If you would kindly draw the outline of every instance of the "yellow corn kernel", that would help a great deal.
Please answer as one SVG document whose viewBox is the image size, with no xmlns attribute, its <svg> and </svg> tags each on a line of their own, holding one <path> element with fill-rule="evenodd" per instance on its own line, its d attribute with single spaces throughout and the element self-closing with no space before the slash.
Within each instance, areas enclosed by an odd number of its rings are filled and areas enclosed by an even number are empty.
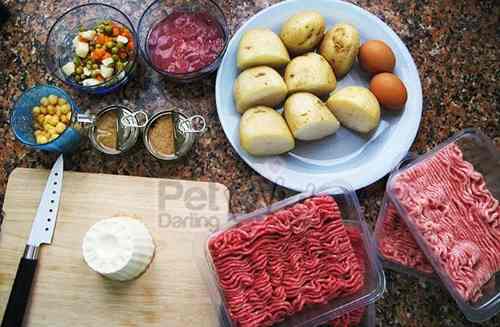
<svg viewBox="0 0 500 327">
<path fill-rule="evenodd" d="M 64 114 L 66 114 L 70 112 L 71 110 L 70 105 L 66 103 L 67 104 L 62 105 L 61 108 L 61 112 Z"/>
<path fill-rule="evenodd" d="M 43 114 L 47 114 L 47 107 L 43 106 L 41 107 L 40 108 L 40 113 Z"/>
<path fill-rule="evenodd" d="M 40 101 L 40 104 L 43 106 L 47 106 L 49 103 L 49 99 L 46 97 L 42 97 Z"/>
<path fill-rule="evenodd" d="M 68 102 L 63 98 L 59 98 L 58 101 L 58 105 L 62 106 Z"/>
<path fill-rule="evenodd" d="M 56 105 L 58 102 L 58 97 L 54 95 L 49 95 L 48 100 L 51 105 Z"/>
<path fill-rule="evenodd" d="M 44 116 L 42 115 L 38 115 L 36 118 L 37 123 L 41 125 L 44 123 Z"/>
<path fill-rule="evenodd" d="M 65 124 L 67 124 L 69 122 L 67 116 L 63 114 L 60 116 L 60 121 Z"/>
<path fill-rule="evenodd" d="M 66 127 L 66 125 L 64 123 L 60 122 L 55 126 L 55 129 L 57 133 L 61 134 L 65 131 Z"/>
<path fill-rule="evenodd" d="M 36 115 L 40 114 L 40 109 L 42 109 L 38 106 L 34 106 L 36 107 L 33 107 L 32 112 L 35 116 Z"/>
</svg>

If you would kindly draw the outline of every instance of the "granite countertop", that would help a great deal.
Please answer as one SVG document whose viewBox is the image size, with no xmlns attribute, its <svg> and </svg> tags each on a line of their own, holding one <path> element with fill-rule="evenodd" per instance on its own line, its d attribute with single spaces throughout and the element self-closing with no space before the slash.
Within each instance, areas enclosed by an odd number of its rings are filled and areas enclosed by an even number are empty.
<svg viewBox="0 0 500 327">
<path fill-rule="evenodd" d="M 418 66 L 424 94 L 424 110 L 420 129 L 412 150 L 419 153 L 425 152 L 463 128 L 477 127 L 494 140 L 500 148 L 500 121 L 499 96 L 500 62 L 498 58 L 500 4 L 493 0 L 431 1 L 361 0 L 354 2 L 379 17 L 398 33 L 408 47 Z M 214 77 L 180 87 L 165 81 L 142 64 L 136 78 L 117 94 L 104 97 L 91 97 L 71 92 L 81 109 L 93 111 L 106 105 L 120 103 L 134 107 L 153 108 L 179 107 L 187 113 L 204 115 L 208 122 L 208 131 L 198 141 L 190 154 L 182 161 L 174 164 L 155 161 L 140 145 L 125 157 L 111 159 L 102 155 L 85 143 L 79 152 L 68 161 L 67 170 L 221 182 L 231 190 L 231 211 L 236 212 L 248 212 L 290 195 L 290 191 L 277 187 L 258 175 L 241 160 L 227 141 L 217 117 L 214 96 Z M 13 15 L 0 31 L 0 206 L 3 202 L 8 177 L 15 167 L 31 167 L 50 168 L 56 156 L 29 150 L 16 142 L 9 128 L 9 112 L 13 103 L 24 90 L 38 83 L 51 83 L 63 86 L 47 73 L 42 59 L 43 47 L 49 28 L 56 18 L 67 9 L 83 1 L 72 0 L 6 1 Z M 388 289 L 383 298 L 377 302 L 377 323 L 382 326 L 468 326 L 473 324 L 466 321 L 447 292 L 430 282 L 420 281 L 399 273 L 387 272 Z M 279 1 L 275 0 L 216 0 L 224 10 L 233 33 L 247 19 L 260 10 Z M 373 227 L 381 203 L 386 179 L 358 192 L 367 219 Z M 130 15 L 136 25 L 147 2 L 127 0 L 102 1 L 117 5 Z M 499 315 L 482 326 L 500 326 Z"/>
</svg>

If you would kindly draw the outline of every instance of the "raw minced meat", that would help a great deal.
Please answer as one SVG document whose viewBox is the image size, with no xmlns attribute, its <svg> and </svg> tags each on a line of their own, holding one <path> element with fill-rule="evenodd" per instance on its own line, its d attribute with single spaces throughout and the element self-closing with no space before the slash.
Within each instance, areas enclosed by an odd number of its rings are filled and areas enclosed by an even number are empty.
<svg viewBox="0 0 500 327">
<path fill-rule="evenodd" d="M 400 173 L 395 179 L 391 187 L 395 196 L 407 213 L 408 217 L 449 279 L 456 290 L 464 300 L 475 302 L 481 298 L 483 287 L 500 268 L 500 208 L 499 203 L 487 188 L 484 178 L 468 161 L 464 160 L 462 152 L 457 144 L 453 143 L 438 151 L 431 157 Z"/>
<path fill-rule="evenodd" d="M 271 326 L 302 310 L 308 305 L 326 303 L 332 299 L 352 295 L 360 291 L 364 285 L 364 266 L 357 256 L 342 220 L 339 208 L 335 200 L 330 196 L 318 196 L 278 211 L 259 220 L 247 221 L 217 235 L 209 241 L 209 248 L 218 277 L 232 319 L 241 327 L 258 327 Z"/>
<path fill-rule="evenodd" d="M 388 202 L 384 214 L 379 219 L 383 220 L 377 224 L 382 224 L 376 235 L 379 253 L 384 259 L 401 265 L 408 268 L 416 270 L 423 273 L 429 274 L 433 274 L 433 268 L 411 234 L 403 220 L 401 218 L 394 204 Z"/>
</svg>

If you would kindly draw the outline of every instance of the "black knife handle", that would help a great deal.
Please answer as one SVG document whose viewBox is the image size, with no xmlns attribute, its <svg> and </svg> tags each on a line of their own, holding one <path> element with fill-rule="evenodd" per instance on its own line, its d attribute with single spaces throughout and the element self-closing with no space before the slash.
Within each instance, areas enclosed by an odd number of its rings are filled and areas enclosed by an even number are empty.
<svg viewBox="0 0 500 327">
<path fill-rule="evenodd" d="M 21 327 L 23 322 L 25 313 L 29 300 L 32 286 L 38 262 L 38 258 L 27 258 L 23 257 L 20 262 L 16 275 L 2 322 L 1 327 Z"/>
</svg>

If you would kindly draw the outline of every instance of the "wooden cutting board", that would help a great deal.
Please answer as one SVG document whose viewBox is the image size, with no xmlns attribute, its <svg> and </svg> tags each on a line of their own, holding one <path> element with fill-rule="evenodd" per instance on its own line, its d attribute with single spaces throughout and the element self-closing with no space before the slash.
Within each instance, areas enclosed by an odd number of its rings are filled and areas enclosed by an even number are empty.
<svg viewBox="0 0 500 327">
<path fill-rule="evenodd" d="M 135 177 L 65 172 L 61 205 L 52 246 L 42 246 L 37 274 L 26 326 L 56 327 L 99 326 L 113 327 L 156 326 L 182 327 L 189 326 L 217 326 L 207 290 L 198 270 L 194 252 L 200 247 L 193 245 L 194 240 L 202 244 L 202 236 L 214 226 L 225 222 L 228 213 L 229 191 L 221 184 Z M 152 264 L 145 274 L 135 281 L 123 283 L 107 280 L 90 270 L 83 260 L 81 248 L 82 239 L 89 228 L 101 219 L 123 215 L 135 217 L 142 220 L 150 230 L 157 245 L 155 256 Z M 49 171 L 19 168 L 12 173 L 9 179 L 3 209 L 6 215 L 0 232 L 0 317 L 4 312 L 19 260 L 23 252 Z"/>
</svg>

